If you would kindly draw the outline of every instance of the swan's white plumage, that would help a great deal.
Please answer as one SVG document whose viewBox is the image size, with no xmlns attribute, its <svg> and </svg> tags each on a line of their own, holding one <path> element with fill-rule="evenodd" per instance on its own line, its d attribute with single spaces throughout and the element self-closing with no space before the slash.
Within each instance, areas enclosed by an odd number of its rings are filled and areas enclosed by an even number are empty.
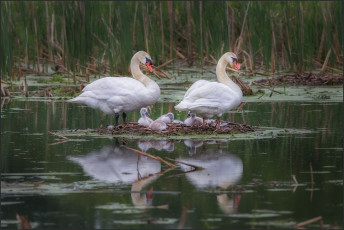
<svg viewBox="0 0 344 230">
<path fill-rule="evenodd" d="M 203 80 L 199 80 L 194 83 L 186 92 L 183 99 L 175 108 L 180 111 L 190 111 L 194 113 L 198 114 L 203 117 L 211 117 L 215 115 L 219 117 L 224 113 L 234 108 L 240 104 L 242 99 L 242 92 L 239 86 L 229 79 L 225 72 L 226 66 L 228 62 L 232 67 L 233 63 L 232 57 L 236 59 L 235 53 L 228 52 L 221 57 L 218 63 L 217 68 L 217 77 L 219 82 L 214 82 Z"/>
<path fill-rule="evenodd" d="M 85 87 L 82 94 L 75 98 L 68 100 L 68 102 L 85 104 L 92 108 L 101 110 L 107 114 L 113 114 L 121 112 L 130 112 L 146 106 L 154 104 L 160 98 L 160 89 L 157 83 L 142 73 L 139 68 L 139 63 L 144 61 L 146 57 L 150 59 L 149 55 L 143 51 L 138 51 L 133 57 L 131 63 L 131 71 L 134 77 L 135 78 L 125 77 L 104 77 L 93 82 Z"/>
</svg>

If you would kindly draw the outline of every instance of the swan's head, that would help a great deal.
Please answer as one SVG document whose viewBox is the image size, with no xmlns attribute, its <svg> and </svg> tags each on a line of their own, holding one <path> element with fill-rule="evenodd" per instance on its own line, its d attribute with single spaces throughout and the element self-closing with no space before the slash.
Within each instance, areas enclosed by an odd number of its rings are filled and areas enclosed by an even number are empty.
<svg viewBox="0 0 344 230">
<path fill-rule="evenodd" d="M 226 55 L 226 60 L 232 68 L 235 68 L 239 70 L 240 69 L 240 65 L 238 61 L 237 56 L 232 52 L 228 52 L 224 55 Z"/>
<path fill-rule="evenodd" d="M 135 57 L 136 58 L 143 64 L 147 66 L 150 72 L 153 72 L 152 67 L 150 67 L 154 64 L 153 63 L 149 54 L 144 51 L 140 51 L 136 53 L 133 58 Z"/>
<path fill-rule="evenodd" d="M 142 109 L 141 107 L 140 113 L 142 117 L 149 116 L 150 116 L 150 115 L 147 110 L 147 109 L 143 107 Z"/>
</svg>

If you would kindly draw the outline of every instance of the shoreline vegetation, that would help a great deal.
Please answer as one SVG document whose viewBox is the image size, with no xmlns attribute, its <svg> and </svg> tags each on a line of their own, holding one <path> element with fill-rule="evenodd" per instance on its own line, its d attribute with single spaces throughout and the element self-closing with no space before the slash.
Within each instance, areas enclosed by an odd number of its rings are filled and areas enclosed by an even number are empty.
<svg viewBox="0 0 344 230">
<path fill-rule="evenodd" d="M 259 71 L 272 74 L 278 71 L 303 72 L 321 68 L 321 72 L 342 73 L 342 43 L 343 5 L 342 1 L 318 2 L 309 1 L 303 2 L 218 2 L 189 1 L 183 2 L 161 1 L 152 1 L 80 2 L 43 2 L 20 1 L 11 2 L 1 1 L 1 81 L 18 80 L 27 74 L 47 75 L 53 71 L 64 75 L 76 82 L 89 82 L 91 75 L 114 76 L 129 75 L 129 64 L 134 51 L 143 50 L 148 52 L 154 61 L 156 77 L 171 77 L 162 68 L 181 60 L 188 66 L 200 67 L 206 64 L 214 64 L 224 52 L 233 51 L 238 55 L 243 71 L 248 74 L 253 75 Z"/>
</svg>

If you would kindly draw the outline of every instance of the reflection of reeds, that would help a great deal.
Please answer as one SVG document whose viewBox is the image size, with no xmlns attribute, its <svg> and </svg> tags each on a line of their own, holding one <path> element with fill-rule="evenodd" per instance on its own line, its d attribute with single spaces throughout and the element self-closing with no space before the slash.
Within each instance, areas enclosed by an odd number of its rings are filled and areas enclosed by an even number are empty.
<svg viewBox="0 0 344 230">
<path fill-rule="evenodd" d="M 344 4 L 340 1 L 330 2 L 205 2 L 176 2 L 172 1 L 150 2 L 132 2 L 128 1 L 112 2 L 20 2 L 1 2 L 1 69 L 3 77 L 7 78 L 16 73 L 15 69 L 21 68 L 18 62 L 22 62 L 39 72 L 46 72 L 48 62 L 64 73 L 70 75 L 72 71 L 74 79 L 85 76 L 89 66 L 93 66 L 91 74 L 117 74 L 127 73 L 130 60 L 134 51 L 145 49 L 149 52 L 157 65 L 162 64 L 166 59 L 171 60 L 175 56 L 187 60 L 189 65 L 202 62 L 204 57 L 211 61 L 210 55 L 218 58 L 224 51 L 236 50 L 242 62 L 246 61 L 247 68 L 252 72 L 259 67 L 271 72 L 294 67 L 297 72 L 306 68 L 319 67 L 325 60 L 326 51 L 331 50 L 332 55 L 328 57 L 327 69 L 342 63 L 342 35 L 341 31 L 343 16 L 341 10 Z"/>
</svg>

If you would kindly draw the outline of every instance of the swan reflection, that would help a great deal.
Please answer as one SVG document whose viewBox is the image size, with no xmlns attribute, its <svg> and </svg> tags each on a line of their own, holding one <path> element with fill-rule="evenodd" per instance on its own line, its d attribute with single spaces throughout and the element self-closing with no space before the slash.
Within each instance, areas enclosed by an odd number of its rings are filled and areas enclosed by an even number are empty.
<svg viewBox="0 0 344 230">
<path fill-rule="evenodd" d="M 185 174 L 187 179 L 196 187 L 199 189 L 216 188 L 220 188 L 225 189 L 232 185 L 236 184 L 241 179 L 243 172 L 243 164 L 242 160 L 238 157 L 229 153 L 221 150 L 207 149 L 203 149 L 196 154 L 191 157 L 178 158 L 179 161 L 190 164 L 199 166 L 204 168 L 203 170 L 191 171 L 192 167 L 183 164 L 179 164 L 182 170 L 187 172 L 189 172 Z M 221 194 L 217 196 L 218 204 L 220 208 L 224 213 L 228 214 L 232 213 L 236 211 L 240 202 L 241 195 L 228 196 L 227 194 Z"/>
<path fill-rule="evenodd" d="M 131 150 L 116 144 L 103 147 L 102 149 L 93 151 L 86 155 L 80 156 L 68 156 L 69 160 L 79 164 L 83 169 L 85 173 L 95 179 L 103 181 L 107 183 L 122 184 L 132 184 L 131 192 L 132 201 L 135 206 L 146 207 L 151 205 L 153 187 L 149 188 L 146 194 L 140 194 L 144 187 L 151 183 L 158 178 L 161 171 L 161 162 L 138 154 Z"/>
</svg>

